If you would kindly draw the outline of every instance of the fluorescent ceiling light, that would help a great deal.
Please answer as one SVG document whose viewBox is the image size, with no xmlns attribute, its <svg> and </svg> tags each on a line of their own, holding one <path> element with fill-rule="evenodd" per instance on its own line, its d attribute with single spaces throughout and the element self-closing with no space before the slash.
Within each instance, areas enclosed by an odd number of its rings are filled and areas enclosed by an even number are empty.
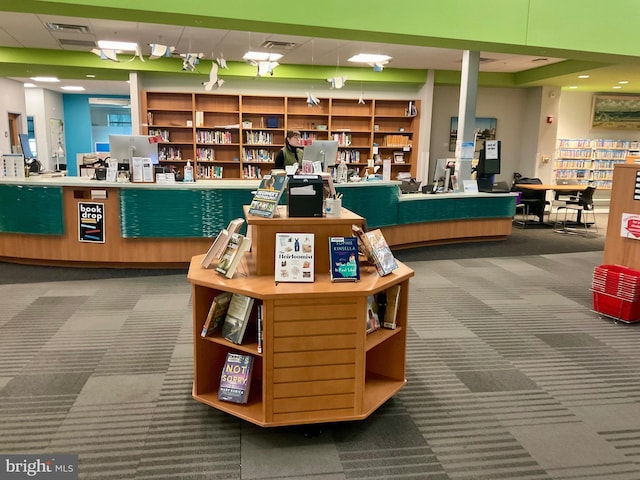
<svg viewBox="0 0 640 480">
<path fill-rule="evenodd" d="M 61 89 L 67 91 L 85 91 L 85 88 L 81 86 L 62 86 Z"/>
<path fill-rule="evenodd" d="M 86 74 L 86 77 L 89 78 L 94 78 L 97 76 L 94 74 Z"/>
<path fill-rule="evenodd" d="M 616 85 L 611 88 L 615 89 L 619 89 L 623 88 L 619 85 Z"/>
<path fill-rule="evenodd" d="M 276 62 L 281 59 L 283 55 L 278 53 L 258 52 L 248 51 L 243 57 L 244 61 L 266 62 Z"/>
<path fill-rule="evenodd" d="M 379 64 L 383 64 L 389 61 L 392 57 L 387 55 L 373 54 L 366 54 L 362 53 L 351 57 L 347 61 L 362 63 L 372 64 L 374 63 Z"/>
<path fill-rule="evenodd" d="M 44 82 L 53 83 L 61 81 L 56 77 L 31 77 L 30 76 L 31 80 L 38 82 Z"/>
<path fill-rule="evenodd" d="M 579 87 L 577 86 L 570 86 L 567 88 L 572 89 L 576 89 Z"/>
<path fill-rule="evenodd" d="M 35 84 L 31 83 L 24 83 L 23 87 L 24 86 L 26 88 L 35 88 L 36 86 Z"/>
<path fill-rule="evenodd" d="M 125 51 L 131 51 L 135 52 L 137 48 L 137 43 L 133 42 L 112 41 L 100 40 L 97 43 L 100 49 L 114 50 Z"/>
<path fill-rule="evenodd" d="M 589 75 L 579 75 L 578 78 L 583 79 L 589 78 Z"/>
<path fill-rule="evenodd" d="M 630 82 L 628 81 L 619 81 L 618 84 L 623 85 L 627 84 Z"/>
</svg>

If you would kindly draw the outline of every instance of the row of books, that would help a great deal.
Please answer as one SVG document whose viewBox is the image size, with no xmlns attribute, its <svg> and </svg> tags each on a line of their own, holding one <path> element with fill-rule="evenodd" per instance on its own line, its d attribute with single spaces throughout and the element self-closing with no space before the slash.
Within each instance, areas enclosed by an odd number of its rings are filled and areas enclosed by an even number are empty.
<svg viewBox="0 0 640 480">
<path fill-rule="evenodd" d="M 201 337 L 205 338 L 213 335 L 218 330 L 223 338 L 235 344 L 241 344 L 247 335 L 248 325 L 254 325 L 258 353 L 262 353 L 263 318 L 262 304 L 251 297 L 236 293 L 222 292 L 214 297 L 201 332 Z M 230 351 L 227 355 L 221 374 L 218 395 L 220 400 L 238 403 L 247 403 L 249 395 L 254 360 L 254 356 Z M 395 329 L 401 289 L 401 285 L 394 285 L 386 290 L 368 297 L 366 317 L 366 330 L 368 335 L 381 328 Z"/>
<path fill-rule="evenodd" d="M 214 335 L 217 331 L 225 339 L 235 344 L 243 344 L 248 326 L 252 322 L 255 326 L 256 340 L 258 347 L 258 352 L 261 353 L 262 345 L 262 304 L 255 301 L 253 297 L 231 292 L 222 292 L 214 297 L 201 331 L 201 337 L 205 338 Z"/>
</svg>

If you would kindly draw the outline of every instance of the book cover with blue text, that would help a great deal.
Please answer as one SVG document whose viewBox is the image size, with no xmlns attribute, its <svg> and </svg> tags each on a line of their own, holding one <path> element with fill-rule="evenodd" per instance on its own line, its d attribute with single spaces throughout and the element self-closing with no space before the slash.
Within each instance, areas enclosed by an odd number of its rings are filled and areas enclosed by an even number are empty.
<svg viewBox="0 0 640 480">
<path fill-rule="evenodd" d="M 360 279 L 360 275 L 358 255 L 358 243 L 356 237 L 329 237 L 330 272 L 332 281 L 356 281 Z"/>
</svg>

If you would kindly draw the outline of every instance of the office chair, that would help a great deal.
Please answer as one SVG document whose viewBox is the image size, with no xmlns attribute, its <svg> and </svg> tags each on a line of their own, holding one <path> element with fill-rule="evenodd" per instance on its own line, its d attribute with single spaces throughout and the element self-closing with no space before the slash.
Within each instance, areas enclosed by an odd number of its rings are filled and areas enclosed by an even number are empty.
<svg viewBox="0 0 640 480">
<path fill-rule="evenodd" d="M 577 225 L 583 225 L 585 235 L 588 235 L 589 231 L 588 215 L 591 214 L 592 220 L 592 225 L 597 233 L 598 229 L 595 214 L 593 198 L 594 193 L 597 187 L 589 186 L 583 191 L 579 193 L 576 200 L 567 201 L 564 206 L 560 206 L 556 211 L 556 215 L 554 224 L 558 224 L 558 217 L 560 210 L 564 210 L 563 228 L 555 231 L 559 233 L 577 233 L 568 228 L 567 224 L 571 219 L 567 216 L 574 214 L 576 215 L 574 220 Z"/>
<path fill-rule="evenodd" d="M 537 191 L 528 190 L 520 188 L 515 184 L 510 191 L 523 192 L 519 203 L 524 203 L 527 207 L 528 214 L 538 217 L 541 223 L 544 223 L 544 218 L 545 214 L 549 214 L 551 212 L 546 208 L 551 206 L 551 202 L 545 199 L 546 192 L 545 190 Z M 518 184 L 542 184 L 543 182 L 538 178 L 531 178 L 523 177 L 518 180 Z"/>
<path fill-rule="evenodd" d="M 573 191 L 556 191 L 554 197 L 554 201 L 565 201 L 576 202 L 578 198 L 579 190 Z M 580 181 L 571 177 L 570 179 L 561 179 L 556 182 L 559 185 L 580 185 Z"/>
<path fill-rule="evenodd" d="M 521 201 L 522 192 L 517 192 L 516 200 L 515 213 L 513 220 L 513 224 L 521 228 L 525 228 L 528 220 L 529 214 L 529 206 Z"/>
</svg>

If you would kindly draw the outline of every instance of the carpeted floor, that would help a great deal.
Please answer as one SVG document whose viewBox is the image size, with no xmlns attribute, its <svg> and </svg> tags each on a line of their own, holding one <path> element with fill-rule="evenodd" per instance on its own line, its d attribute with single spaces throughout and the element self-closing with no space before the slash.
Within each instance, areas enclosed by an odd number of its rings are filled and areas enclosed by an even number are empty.
<svg viewBox="0 0 640 480">
<path fill-rule="evenodd" d="M 417 275 L 410 280 L 406 386 L 365 421 L 303 427 L 263 429 L 194 401 L 191 397 L 193 374 L 191 289 L 183 273 L 106 278 L 36 281 L 0 284 L 0 454 L 78 454 L 80 479 L 260 479 L 323 480 L 374 479 L 479 480 L 517 479 L 538 480 L 640 480 L 640 386 L 639 325 L 618 323 L 593 313 L 590 285 L 594 267 L 602 262 L 602 250 L 565 253 L 504 255 L 505 244 L 496 244 L 492 256 L 465 257 L 469 245 L 458 246 L 456 258 L 446 258 L 440 246 L 422 250 L 425 256 L 440 249 L 439 258 L 407 260 Z M 513 236 L 532 234 L 527 228 Z"/>
</svg>

